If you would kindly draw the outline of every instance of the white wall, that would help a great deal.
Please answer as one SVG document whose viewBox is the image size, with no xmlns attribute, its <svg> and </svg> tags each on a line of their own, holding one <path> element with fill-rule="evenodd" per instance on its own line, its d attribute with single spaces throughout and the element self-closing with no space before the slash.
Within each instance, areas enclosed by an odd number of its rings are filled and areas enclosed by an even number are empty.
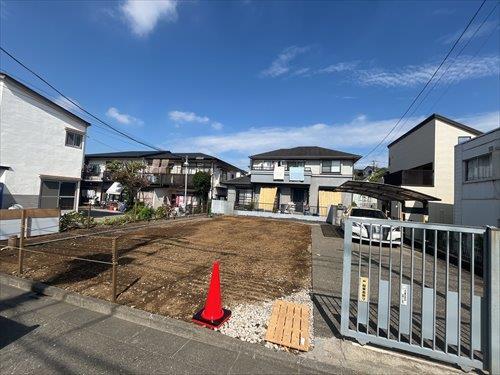
<svg viewBox="0 0 500 375">
<path fill-rule="evenodd" d="M 66 128 L 85 133 L 86 129 L 84 123 L 65 113 L 55 106 L 50 105 L 14 82 L 4 80 L 0 80 L 0 137 L 1 141 L 0 164 L 11 168 L 3 176 L 8 194 L 26 196 L 30 207 L 37 207 L 40 190 L 41 175 L 50 176 L 56 176 L 79 181 L 83 164 L 85 137 L 81 148 L 65 147 Z M 78 190 L 75 199 L 76 205 L 79 195 Z"/>
<path fill-rule="evenodd" d="M 498 129 L 476 138 L 468 142 L 455 146 L 455 185 L 454 208 L 454 223 L 458 225 L 483 226 L 488 225 L 500 227 L 500 127 Z M 465 181 L 465 161 L 474 157 L 483 155 L 491 153 L 492 167 L 492 177 L 487 179 L 471 181 Z"/>
<path fill-rule="evenodd" d="M 474 134 L 451 125 L 440 120 L 434 119 L 399 142 L 389 148 L 389 169 L 390 173 L 408 169 L 432 162 L 434 170 L 434 186 L 401 186 L 416 191 L 441 199 L 441 201 L 429 203 L 429 209 L 428 222 L 453 224 L 454 184 L 455 173 L 454 148 L 458 143 L 458 138 L 462 136 L 470 136 L 474 138 Z M 422 221 L 422 215 L 406 214 L 406 220 Z M 406 202 L 406 207 L 422 207 L 419 202 Z M 396 206 L 393 202 L 391 211 L 394 218 L 398 216 Z"/>
<path fill-rule="evenodd" d="M 410 169 L 422 165 L 429 163 L 434 161 L 435 150 L 434 146 L 435 142 L 435 123 L 433 120 L 407 136 L 389 148 L 389 172 L 392 173 L 402 170 Z"/>
</svg>

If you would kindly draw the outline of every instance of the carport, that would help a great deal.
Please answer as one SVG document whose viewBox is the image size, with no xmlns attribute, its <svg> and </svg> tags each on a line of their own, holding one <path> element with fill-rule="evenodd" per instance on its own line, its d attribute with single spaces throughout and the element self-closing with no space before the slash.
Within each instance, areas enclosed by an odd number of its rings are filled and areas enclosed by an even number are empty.
<svg viewBox="0 0 500 375">
<path fill-rule="evenodd" d="M 373 197 L 379 200 L 390 202 L 394 201 L 402 203 L 402 213 L 411 213 L 415 214 L 428 215 L 428 202 L 433 201 L 440 201 L 441 199 L 409 189 L 387 184 L 364 181 L 351 180 L 344 183 L 335 189 L 337 191 L 351 193 Z M 416 201 L 421 202 L 422 207 L 406 207 L 405 202 L 407 201 Z"/>
</svg>

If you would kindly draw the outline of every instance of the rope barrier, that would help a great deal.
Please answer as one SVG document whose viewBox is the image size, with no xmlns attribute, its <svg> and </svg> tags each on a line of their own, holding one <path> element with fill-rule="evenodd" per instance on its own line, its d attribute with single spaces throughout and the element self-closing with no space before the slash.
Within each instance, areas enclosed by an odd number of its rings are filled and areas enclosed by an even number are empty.
<svg viewBox="0 0 500 375">
<path fill-rule="evenodd" d="M 113 262 L 110 262 L 95 260 L 84 258 L 76 257 L 68 255 L 55 253 L 51 252 L 34 250 L 30 249 L 23 248 L 11 246 L 5 246 L 7 247 L 0 248 L 0 252 L 1 251 L 9 249 L 15 249 L 30 252 L 47 255 L 53 255 L 79 260 L 95 263 L 97 263 L 109 265 L 113 265 Z"/>
</svg>

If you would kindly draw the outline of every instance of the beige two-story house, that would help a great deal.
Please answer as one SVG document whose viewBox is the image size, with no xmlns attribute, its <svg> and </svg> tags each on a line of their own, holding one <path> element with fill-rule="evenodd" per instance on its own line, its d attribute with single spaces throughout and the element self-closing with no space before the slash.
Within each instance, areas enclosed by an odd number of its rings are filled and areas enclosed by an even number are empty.
<svg viewBox="0 0 500 375">
<path fill-rule="evenodd" d="M 391 217 L 396 218 L 401 218 L 414 221 L 424 221 L 453 224 L 454 185 L 455 172 L 454 151 L 455 145 L 482 134 L 480 131 L 458 122 L 437 114 L 433 114 L 388 145 L 389 153 L 388 167 L 390 173 L 383 178 L 386 183 L 411 189 L 441 199 L 441 202 L 430 202 L 427 214 L 421 214 L 419 202 L 406 202 L 406 213 L 402 212 L 401 204 L 393 202 L 391 208 Z"/>
</svg>

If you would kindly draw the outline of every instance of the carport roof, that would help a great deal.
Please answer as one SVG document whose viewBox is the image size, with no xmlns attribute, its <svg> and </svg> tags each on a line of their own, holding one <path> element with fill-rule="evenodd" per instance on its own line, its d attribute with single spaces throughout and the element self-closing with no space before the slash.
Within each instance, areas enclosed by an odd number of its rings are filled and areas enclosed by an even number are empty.
<svg viewBox="0 0 500 375">
<path fill-rule="evenodd" d="M 396 186 L 381 183 L 377 183 L 364 181 L 350 180 L 335 188 L 336 191 L 347 192 L 369 196 L 382 200 L 395 201 L 419 201 L 423 203 L 426 203 L 430 201 L 440 201 L 441 199 L 434 197 L 412 190 Z"/>
</svg>

